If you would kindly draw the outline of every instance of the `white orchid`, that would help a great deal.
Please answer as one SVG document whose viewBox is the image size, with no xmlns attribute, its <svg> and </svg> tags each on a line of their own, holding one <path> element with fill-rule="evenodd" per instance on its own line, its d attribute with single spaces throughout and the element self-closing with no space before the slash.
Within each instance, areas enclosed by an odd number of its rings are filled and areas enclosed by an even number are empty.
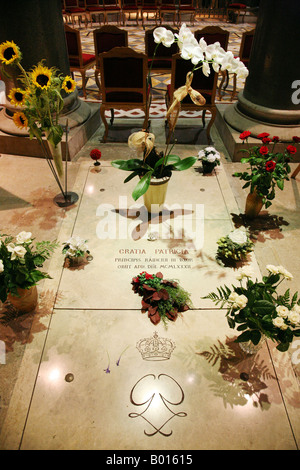
<svg viewBox="0 0 300 470">
<path fill-rule="evenodd" d="M 178 46 L 181 51 L 182 49 L 184 44 L 191 44 L 195 47 L 199 46 L 198 45 L 197 40 L 196 40 L 194 35 L 191 30 L 187 27 L 185 23 L 183 23 L 180 29 L 178 34 L 176 33 L 175 32 L 175 36 L 178 42 Z"/>
<path fill-rule="evenodd" d="M 165 47 L 169 47 L 173 44 L 175 39 L 172 31 L 167 29 L 164 27 L 159 27 L 154 30 L 153 35 L 155 43 L 159 44 L 162 43 Z"/>
<path fill-rule="evenodd" d="M 199 46 L 195 46 L 194 44 L 185 42 L 187 43 L 184 43 L 181 52 L 181 57 L 186 60 L 191 60 L 191 62 L 196 66 L 199 62 L 204 60 L 204 56 Z"/>
</svg>

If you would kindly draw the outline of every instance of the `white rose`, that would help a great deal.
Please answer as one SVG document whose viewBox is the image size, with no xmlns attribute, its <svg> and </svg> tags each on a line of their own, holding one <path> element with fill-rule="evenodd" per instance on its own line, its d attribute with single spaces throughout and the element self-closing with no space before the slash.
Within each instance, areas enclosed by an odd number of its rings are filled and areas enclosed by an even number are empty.
<svg viewBox="0 0 300 470">
<path fill-rule="evenodd" d="M 32 233 L 30 232 L 21 231 L 16 237 L 16 239 L 17 243 L 21 244 L 26 243 L 30 243 L 31 241 Z"/>
<path fill-rule="evenodd" d="M 237 230 L 232 231 L 228 236 L 232 242 L 236 243 L 240 245 L 244 244 L 246 243 L 248 238 L 246 233 L 245 231 L 240 229 L 235 229 Z"/>
<path fill-rule="evenodd" d="M 294 312 L 298 313 L 299 315 L 300 313 L 300 305 L 296 304 L 296 306 L 295 304 L 291 311 Z"/>
<path fill-rule="evenodd" d="M 285 323 L 283 318 L 281 317 L 276 317 L 276 318 L 272 320 L 272 321 L 274 325 L 275 326 L 283 330 L 287 329 L 287 325 Z"/>
<path fill-rule="evenodd" d="M 237 299 L 236 298 L 236 303 L 239 308 L 242 309 L 245 307 L 248 301 L 248 298 L 244 295 L 239 295 Z"/>
<path fill-rule="evenodd" d="M 279 273 L 278 268 L 279 267 L 269 264 L 271 265 L 267 265 L 266 268 L 271 274 L 277 274 Z"/>
<path fill-rule="evenodd" d="M 2 260 L 0 260 L 0 272 L 1 274 L 4 270 L 4 265 Z"/>
<path fill-rule="evenodd" d="M 235 303 L 237 298 L 238 298 L 238 294 L 236 292 L 232 292 L 229 297 L 228 300 L 231 302 Z"/>
<path fill-rule="evenodd" d="M 7 249 L 10 253 L 11 251 L 11 260 L 15 260 L 17 257 L 20 258 L 24 258 L 24 257 L 26 253 L 26 249 L 22 246 L 18 245 L 16 247 L 13 243 L 9 243 L 7 246 Z"/>
<path fill-rule="evenodd" d="M 289 309 L 287 307 L 280 305 L 276 307 L 276 311 L 278 315 L 279 316 L 283 318 L 287 318 L 289 313 Z"/>
<path fill-rule="evenodd" d="M 300 314 L 294 311 L 290 311 L 288 316 L 288 320 L 294 325 L 298 324 L 300 321 Z"/>
<path fill-rule="evenodd" d="M 246 266 L 242 268 L 238 271 L 238 273 L 236 277 L 237 280 L 242 280 L 244 278 L 249 278 L 253 277 L 254 274 L 252 270 L 249 266 Z"/>
</svg>

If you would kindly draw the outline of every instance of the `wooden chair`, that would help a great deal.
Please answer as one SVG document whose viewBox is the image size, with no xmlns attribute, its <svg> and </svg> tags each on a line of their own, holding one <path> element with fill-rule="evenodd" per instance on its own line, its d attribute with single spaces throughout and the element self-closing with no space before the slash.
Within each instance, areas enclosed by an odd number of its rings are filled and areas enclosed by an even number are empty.
<svg viewBox="0 0 300 470">
<path fill-rule="evenodd" d="M 239 18 L 242 14 L 243 22 L 244 22 L 245 15 L 247 10 L 247 8 L 246 4 L 240 3 L 232 3 L 228 5 L 226 11 L 227 21 L 230 21 L 230 14 L 233 13 L 237 15 L 236 21 L 234 22 L 238 23 L 239 19 Z"/>
<path fill-rule="evenodd" d="M 88 15 L 89 21 L 92 27 L 93 17 L 99 18 L 98 19 L 99 25 L 100 23 L 101 14 L 103 18 L 103 23 L 105 23 L 105 12 L 104 5 L 99 1 L 101 0 L 85 0 L 85 8 Z"/>
<path fill-rule="evenodd" d="M 205 126 L 205 115 L 208 110 L 211 114 L 211 118 L 206 131 L 208 141 L 211 142 L 210 131 L 216 116 L 216 110 L 215 99 L 217 87 L 217 82 L 218 74 L 210 66 L 210 75 L 207 77 L 203 74 L 201 69 L 197 70 L 194 74 L 193 80 L 191 85 L 193 89 L 201 93 L 201 94 L 206 100 L 206 104 L 203 106 L 199 106 L 195 105 L 188 94 L 181 102 L 181 111 L 197 111 L 202 112 L 202 121 L 203 129 Z M 176 53 L 172 58 L 171 82 L 166 93 L 166 105 L 168 110 L 173 102 L 174 91 L 186 84 L 186 74 L 192 70 L 192 63 L 188 60 L 182 59 L 180 53 Z M 170 141 L 172 130 L 168 119 L 169 129 L 169 133 L 167 138 L 167 142 Z"/>
<path fill-rule="evenodd" d="M 82 6 L 79 5 L 79 0 L 64 0 L 64 9 L 65 13 L 71 20 L 73 27 L 76 22 L 76 17 L 78 20 L 78 24 L 79 22 L 79 25 L 82 19 L 87 27 L 88 19 L 88 15 L 87 13 L 84 5 Z"/>
<path fill-rule="evenodd" d="M 101 87 L 99 79 L 100 69 L 100 58 L 99 54 L 110 50 L 115 47 L 128 47 L 128 32 L 117 27 L 113 25 L 105 25 L 100 28 L 93 30 L 94 43 L 95 55 L 96 59 L 95 78 L 97 85 L 99 89 L 99 97 L 100 99 Z"/>
<path fill-rule="evenodd" d="M 173 19 L 173 25 L 176 26 L 177 22 L 177 8 L 175 0 L 160 0 L 159 14 L 160 24 L 165 21 L 165 15 L 172 15 Z"/>
<path fill-rule="evenodd" d="M 147 129 L 149 116 L 149 110 L 150 104 L 148 98 L 148 92 L 146 83 L 147 79 L 147 55 L 137 52 L 128 47 L 116 47 L 107 52 L 100 53 L 100 67 L 102 95 L 102 103 L 100 107 L 100 115 L 105 127 L 105 133 L 102 142 L 106 142 L 109 128 L 105 116 L 106 109 L 122 109 L 126 110 L 139 108 L 143 110 L 145 114 L 143 128 Z M 113 125 L 113 116 L 110 124 Z"/>
<path fill-rule="evenodd" d="M 69 26 L 65 24 L 64 27 L 68 53 L 69 58 L 70 70 L 73 77 L 74 77 L 74 72 L 80 72 L 82 79 L 82 86 L 84 98 L 86 98 L 86 71 L 94 67 L 96 62 L 95 55 L 91 54 L 82 53 L 80 34 L 78 30 L 74 29 Z"/>
<path fill-rule="evenodd" d="M 139 9 L 138 0 L 121 0 L 122 2 L 122 7 L 123 27 L 126 23 L 126 16 L 128 13 L 129 17 L 129 21 L 131 18 L 131 14 L 135 15 L 136 25 L 138 25 L 139 13 Z"/>
<path fill-rule="evenodd" d="M 144 27 L 144 13 L 147 17 L 147 21 L 149 18 L 149 14 L 155 15 L 154 16 L 155 23 L 157 26 L 157 22 L 159 19 L 159 11 L 158 0 L 142 0 L 141 10 L 141 14 L 142 24 Z"/>
<path fill-rule="evenodd" d="M 170 47 L 166 47 L 161 44 L 157 47 L 157 49 L 154 60 L 153 60 L 155 49 L 157 45 L 154 40 L 153 33 L 156 28 L 145 30 L 145 52 L 148 58 L 148 71 L 151 67 L 151 71 L 157 73 L 171 73 L 172 63 L 172 55 L 178 53 L 178 46 L 176 41 Z M 178 30 L 166 25 L 165 28 L 171 30 L 173 34 L 178 33 Z"/>
<path fill-rule="evenodd" d="M 108 15 L 111 14 L 117 15 L 118 20 L 117 21 L 119 25 L 121 23 L 122 11 L 122 10 L 119 4 L 118 0 L 103 0 L 104 7 L 105 11 L 105 22 L 108 23 Z"/>
<path fill-rule="evenodd" d="M 178 13 L 178 20 L 179 26 L 181 25 L 182 21 L 182 15 L 190 14 L 190 22 L 194 25 L 195 18 L 196 12 L 196 8 L 194 5 L 194 0 L 179 0 Z"/>
</svg>

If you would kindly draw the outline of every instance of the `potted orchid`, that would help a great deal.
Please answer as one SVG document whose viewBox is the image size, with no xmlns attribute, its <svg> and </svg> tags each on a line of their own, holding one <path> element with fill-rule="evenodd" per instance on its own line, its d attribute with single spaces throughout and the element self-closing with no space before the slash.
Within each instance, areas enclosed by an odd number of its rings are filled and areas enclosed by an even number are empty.
<svg viewBox="0 0 300 470">
<path fill-rule="evenodd" d="M 58 246 L 56 241 L 51 242 L 47 241 L 38 242 L 34 243 L 31 232 L 22 231 L 15 237 L 8 235 L 0 234 L 0 300 L 4 303 L 7 299 L 21 313 L 31 312 L 36 306 L 38 297 L 36 285 L 40 280 L 50 278 L 48 274 L 39 269 L 50 256 Z"/>
<path fill-rule="evenodd" d="M 240 134 L 240 139 L 247 144 L 247 149 L 241 149 L 247 155 L 241 159 L 241 163 L 247 163 L 249 166 L 246 171 L 233 173 L 233 176 L 245 181 L 243 188 L 249 187 L 250 191 L 247 197 L 245 211 L 245 215 L 250 218 L 256 217 L 264 205 L 267 209 L 271 204 L 275 197 L 275 189 L 284 190 L 284 182 L 289 180 L 289 174 L 291 170 L 289 163 L 293 156 L 297 151 L 295 145 L 288 144 L 284 152 L 276 152 L 276 145 L 279 140 L 278 135 L 270 138 L 270 134 L 265 132 L 256 136 L 262 141 L 262 145 L 258 145 L 251 147 L 248 143 L 248 139 L 251 134 L 251 131 L 245 131 Z M 297 143 L 299 138 L 295 136 L 292 142 Z"/>
<path fill-rule="evenodd" d="M 203 174 L 211 174 L 214 168 L 218 165 L 220 165 L 220 154 L 215 148 L 210 146 L 211 147 L 207 147 L 204 149 L 199 151 L 198 156 L 198 161 L 199 159 L 202 163 L 203 170 Z"/>
<path fill-rule="evenodd" d="M 232 231 L 226 236 L 220 238 L 217 242 L 218 246 L 217 255 L 217 259 L 226 262 L 231 262 L 244 261 L 247 257 L 248 253 L 253 252 L 254 243 L 250 240 L 248 231 L 243 228 L 239 228 Z"/>
<path fill-rule="evenodd" d="M 280 351 L 286 351 L 289 347 L 294 337 L 300 337 L 300 299 L 297 292 L 292 297 L 289 288 L 282 294 L 278 294 L 278 287 L 283 280 L 290 280 L 294 277 L 282 266 L 267 265 L 266 268 L 269 273 L 260 280 L 253 280 L 253 275 L 247 267 L 240 269 L 236 278 L 240 281 L 239 285 L 229 288 L 227 285 L 217 288 L 217 293 L 213 292 L 204 297 L 209 299 L 222 308 L 226 306 L 227 310 L 226 317 L 230 328 L 236 328 L 240 334 L 235 341 L 239 343 L 244 351 L 251 353 L 256 352 L 257 348 L 261 346 L 264 339 L 268 338 L 277 343 L 276 348 Z"/>
<path fill-rule="evenodd" d="M 140 178 L 131 195 L 135 201 L 143 194 L 146 207 L 151 213 L 151 206 L 155 207 L 155 211 L 163 204 L 166 193 L 166 187 L 173 171 L 181 171 L 189 169 L 198 159 L 194 156 L 181 160 L 179 156 L 172 154 L 168 143 L 164 152 L 158 152 L 154 146 L 155 136 L 148 132 L 141 131 L 130 136 L 128 140 L 129 147 L 137 151 L 139 158 L 127 160 L 115 160 L 111 164 L 116 168 L 130 172 L 129 176 L 123 181 L 126 183 L 136 176 Z M 185 86 L 175 92 L 175 98 L 167 113 L 167 118 L 175 107 L 179 106 L 182 99 L 189 93 L 193 102 L 200 106 L 206 103 L 202 95 L 191 87 L 193 73 L 200 68 L 205 75 L 210 75 L 210 63 L 215 71 L 226 70 L 234 71 L 239 77 L 245 77 L 248 73 L 247 69 L 241 61 L 233 56 L 232 52 L 227 52 L 217 43 L 208 46 L 202 37 L 198 43 L 190 29 L 184 23 L 177 34 L 163 27 L 156 28 L 153 33 L 154 40 L 157 45 L 154 52 L 153 61 L 159 44 L 169 47 L 177 40 L 182 57 L 187 60 L 191 60 L 192 69 L 187 78 L 189 86 Z M 172 125 L 174 130 L 176 123 L 176 118 Z M 148 77 L 150 81 L 151 64 Z"/>
</svg>

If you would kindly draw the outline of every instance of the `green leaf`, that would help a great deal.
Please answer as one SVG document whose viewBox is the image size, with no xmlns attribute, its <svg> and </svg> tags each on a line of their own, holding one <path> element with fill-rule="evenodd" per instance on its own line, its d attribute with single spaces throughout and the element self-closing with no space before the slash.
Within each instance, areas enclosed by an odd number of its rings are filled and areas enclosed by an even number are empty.
<svg viewBox="0 0 300 470">
<path fill-rule="evenodd" d="M 289 347 L 289 343 L 288 342 L 286 343 L 281 343 L 275 348 L 278 350 L 282 352 L 287 351 Z"/>
<path fill-rule="evenodd" d="M 275 309 L 274 304 L 266 300 L 257 300 L 253 305 L 253 310 L 260 315 L 264 315 L 271 314 Z"/>
<path fill-rule="evenodd" d="M 132 193 L 132 196 L 135 201 L 140 197 L 148 190 L 150 183 L 153 170 L 149 171 L 140 179 L 140 180 L 134 189 Z"/>
<path fill-rule="evenodd" d="M 284 188 L 284 180 L 278 180 L 277 183 L 278 188 L 281 190 L 285 189 Z"/>
<path fill-rule="evenodd" d="M 116 168 L 121 170 L 128 171 L 133 171 L 143 167 L 143 163 L 141 160 L 137 159 L 131 159 L 129 160 L 115 160 L 111 162 L 111 165 Z"/>
<path fill-rule="evenodd" d="M 127 183 L 128 182 L 140 173 L 140 170 L 135 170 L 137 171 L 133 171 L 124 181 L 124 183 Z"/>
<path fill-rule="evenodd" d="M 251 338 L 250 338 L 254 345 L 257 345 L 259 342 L 261 338 L 261 334 L 259 330 L 252 330 L 251 333 Z"/>
<path fill-rule="evenodd" d="M 173 165 L 173 169 L 178 171 L 182 171 L 186 170 L 192 166 L 193 166 L 196 161 L 197 161 L 197 157 L 188 157 L 182 160 L 181 160 Z"/>
<path fill-rule="evenodd" d="M 235 342 L 245 342 L 250 340 L 251 338 L 251 330 L 248 330 L 246 331 L 236 338 Z"/>
<path fill-rule="evenodd" d="M 176 155 L 168 155 L 168 156 L 165 161 L 165 166 L 170 164 L 174 164 L 179 162 L 180 161 L 181 161 L 180 157 Z M 158 168 L 163 163 L 164 159 L 164 157 L 161 157 L 156 163 L 154 167 L 154 170 Z"/>
</svg>

